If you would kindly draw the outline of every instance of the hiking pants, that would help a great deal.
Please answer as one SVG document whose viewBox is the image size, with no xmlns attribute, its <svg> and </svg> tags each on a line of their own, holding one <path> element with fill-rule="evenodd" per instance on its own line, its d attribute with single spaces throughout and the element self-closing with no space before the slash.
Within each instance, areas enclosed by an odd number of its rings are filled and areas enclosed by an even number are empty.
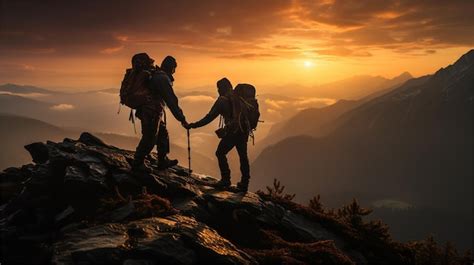
<svg viewBox="0 0 474 265">
<path fill-rule="evenodd" d="M 221 173 L 221 178 L 224 180 L 230 180 L 230 170 L 226 156 L 234 147 L 236 147 L 240 160 L 240 168 L 242 176 L 242 181 L 248 181 L 250 177 L 249 161 L 247 151 L 248 134 L 239 133 L 235 134 L 230 134 L 222 138 L 217 148 L 216 153 Z"/>
<path fill-rule="evenodd" d="M 141 111 L 139 116 L 137 115 L 141 122 L 141 128 L 142 136 L 140 141 L 136 149 L 135 158 L 136 161 L 143 161 L 146 156 L 152 151 L 155 145 L 157 146 L 158 160 L 164 159 L 170 150 L 169 141 L 169 137 L 168 132 L 166 127 L 166 123 L 161 120 L 162 113 L 158 113 L 151 111 Z"/>
</svg>

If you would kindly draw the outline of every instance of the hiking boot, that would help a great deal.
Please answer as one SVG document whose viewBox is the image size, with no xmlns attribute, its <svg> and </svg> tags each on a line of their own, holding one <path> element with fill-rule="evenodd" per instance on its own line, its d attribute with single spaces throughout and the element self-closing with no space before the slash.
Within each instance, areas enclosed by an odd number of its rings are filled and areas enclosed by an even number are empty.
<svg viewBox="0 0 474 265">
<path fill-rule="evenodd" d="M 243 192 L 247 192 L 248 190 L 248 188 L 249 182 L 244 180 L 240 180 L 242 181 L 238 182 L 236 186 L 238 191 Z"/>
<path fill-rule="evenodd" d="M 159 160 L 158 161 L 157 169 L 159 170 L 163 170 L 177 165 L 178 164 L 178 160 L 176 159 L 170 159 L 167 157 L 164 158 Z"/>
<path fill-rule="evenodd" d="M 222 179 L 218 181 L 214 186 L 214 187 L 219 189 L 223 189 L 227 188 L 231 186 L 231 181 L 228 179 Z"/>
</svg>

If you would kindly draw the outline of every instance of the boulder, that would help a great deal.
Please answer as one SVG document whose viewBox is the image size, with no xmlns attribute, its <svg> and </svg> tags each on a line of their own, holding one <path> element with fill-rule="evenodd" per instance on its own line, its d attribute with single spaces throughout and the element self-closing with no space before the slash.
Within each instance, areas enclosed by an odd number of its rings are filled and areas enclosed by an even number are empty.
<svg viewBox="0 0 474 265">
<path fill-rule="evenodd" d="M 53 264 L 111 264 L 118 263 L 126 258 L 130 264 L 142 263 L 157 264 L 252 264 L 256 263 L 251 257 L 235 247 L 232 243 L 222 237 L 214 230 L 192 218 L 180 215 L 175 215 L 168 218 L 150 218 L 134 221 L 126 224 L 110 223 L 73 231 L 66 233 L 63 238 L 54 244 Z"/>
</svg>

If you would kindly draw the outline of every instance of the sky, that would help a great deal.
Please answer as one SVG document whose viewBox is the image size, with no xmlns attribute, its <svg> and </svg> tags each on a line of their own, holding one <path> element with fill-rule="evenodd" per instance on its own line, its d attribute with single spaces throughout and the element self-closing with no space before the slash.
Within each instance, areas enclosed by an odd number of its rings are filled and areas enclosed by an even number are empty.
<svg viewBox="0 0 474 265">
<path fill-rule="evenodd" d="M 26 84 L 66 90 L 85 90 L 118 87 L 132 55 L 139 52 L 146 52 L 159 63 L 165 55 L 173 55 L 177 60 L 176 86 L 187 88 L 213 87 L 216 81 L 225 75 L 235 83 L 247 82 L 264 87 L 292 84 L 310 87 L 356 75 L 381 75 L 390 78 L 407 71 L 416 76 L 428 74 L 453 62 L 474 46 L 474 0 L 377 0 L 265 1 L 218 1 L 190 1 L 112 0 L 90 1 L 50 1 L 0 0 L 0 83 Z"/>
</svg>

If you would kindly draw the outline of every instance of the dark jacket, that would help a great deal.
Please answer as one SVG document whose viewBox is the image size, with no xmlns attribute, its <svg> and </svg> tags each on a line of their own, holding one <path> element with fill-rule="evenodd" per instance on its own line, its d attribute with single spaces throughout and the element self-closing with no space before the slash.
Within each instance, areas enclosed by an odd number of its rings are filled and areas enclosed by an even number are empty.
<svg viewBox="0 0 474 265">
<path fill-rule="evenodd" d="M 198 121 L 194 123 L 193 122 L 193 127 L 198 128 L 206 125 L 213 121 L 218 115 L 222 115 L 224 119 L 224 124 L 228 124 L 231 120 L 232 112 L 232 106 L 229 98 L 225 96 L 220 96 L 215 102 L 209 112 L 205 117 Z"/>
<path fill-rule="evenodd" d="M 168 106 L 171 112 L 176 119 L 181 122 L 185 121 L 185 117 L 182 110 L 179 106 L 178 99 L 174 92 L 173 87 L 173 77 L 161 71 L 154 71 L 151 78 L 150 83 L 150 88 L 153 98 L 152 103 L 144 108 L 151 108 L 157 112 L 161 112 L 164 106 Z M 137 110 L 137 116 L 141 119 L 140 114 L 143 110 Z"/>
</svg>

